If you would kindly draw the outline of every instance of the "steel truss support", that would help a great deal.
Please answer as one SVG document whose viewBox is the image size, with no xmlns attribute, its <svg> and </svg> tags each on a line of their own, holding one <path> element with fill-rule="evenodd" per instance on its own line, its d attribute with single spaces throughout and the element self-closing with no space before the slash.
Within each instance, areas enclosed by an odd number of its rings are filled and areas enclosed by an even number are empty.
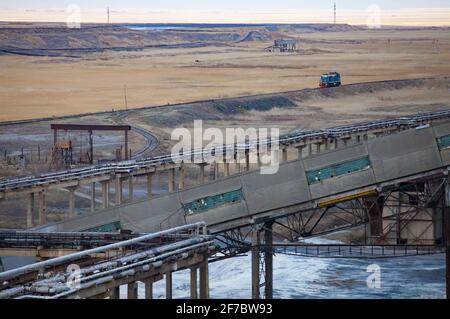
<svg viewBox="0 0 450 319">
<path fill-rule="evenodd" d="M 278 235 L 285 238 L 290 241 L 296 241 L 300 238 L 323 235 L 340 230 L 363 225 L 368 222 L 368 211 L 372 207 L 364 204 L 362 199 L 358 199 L 334 205 L 333 206 L 317 208 L 313 210 L 305 212 L 300 212 L 279 220 L 275 221 L 276 226 L 280 226 L 282 230 L 276 231 Z"/>
<path fill-rule="evenodd" d="M 441 242 L 445 244 L 445 230 L 440 233 L 443 228 L 443 213 L 445 210 L 445 202 L 444 198 L 447 181 L 446 178 L 441 177 L 439 178 L 403 183 L 396 188 L 380 194 L 379 202 L 383 213 L 383 228 L 380 236 L 371 237 L 375 243 L 387 243 L 406 244 L 427 243 L 432 244 Z M 413 231 L 413 223 L 422 224 Z"/>
</svg>

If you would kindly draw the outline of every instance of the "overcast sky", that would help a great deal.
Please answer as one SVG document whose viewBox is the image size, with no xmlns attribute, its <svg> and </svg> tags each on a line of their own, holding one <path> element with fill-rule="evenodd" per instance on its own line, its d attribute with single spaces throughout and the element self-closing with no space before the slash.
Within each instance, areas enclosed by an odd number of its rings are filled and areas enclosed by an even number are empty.
<svg viewBox="0 0 450 319">
<path fill-rule="evenodd" d="M 65 22 L 68 18 L 72 18 L 72 13 L 80 12 L 80 23 L 98 22 L 103 23 L 107 21 L 106 8 L 111 7 L 111 23 L 290 23 L 333 23 L 333 6 L 334 0 L 180 0 L 29 0 L 0 0 L 0 21 L 45 22 Z M 346 23 L 358 25 L 365 25 L 375 17 L 379 17 L 379 25 L 428 26 L 450 26 L 450 0 L 336 0 L 338 8 L 337 23 Z"/>
<path fill-rule="evenodd" d="M 173 10 L 186 9 L 193 10 L 197 9 L 206 10 L 245 10 L 254 9 L 258 10 L 273 9 L 277 9 L 281 10 L 288 9 L 327 9 L 332 7 L 334 0 L 318 0 L 312 1 L 308 0 L 225 0 L 221 1 L 215 0 L 38 0 L 0 0 L 0 8 L 6 9 L 30 8 L 34 9 L 63 8 L 70 4 L 76 4 L 84 8 L 103 8 L 107 6 L 118 9 L 125 8 L 145 8 L 158 10 L 162 9 Z M 370 4 L 375 4 L 385 9 L 429 8 L 450 8 L 450 0 L 361 0 L 357 1 L 353 0 L 338 0 L 336 1 L 340 9 L 352 9 L 359 10 L 367 8 Z"/>
</svg>

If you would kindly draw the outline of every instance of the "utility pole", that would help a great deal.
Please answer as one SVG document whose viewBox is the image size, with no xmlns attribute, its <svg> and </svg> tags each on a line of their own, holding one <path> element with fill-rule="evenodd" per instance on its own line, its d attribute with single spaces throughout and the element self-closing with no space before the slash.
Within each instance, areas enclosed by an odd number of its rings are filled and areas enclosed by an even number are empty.
<svg viewBox="0 0 450 319">
<path fill-rule="evenodd" d="M 110 9 L 108 5 L 107 10 L 107 23 L 110 24 Z"/>
<path fill-rule="evenodd" d="M 125 108 L 126 112 L 128 110 L 127 95 L 127 87 L 128 86 L 124 85 L 124 96 Z"/>
<path fill-rule="evenodd" d="M 334 25 L 338 24 L 337 23 L 337 6 L 335 1 L 334 3 Z"/>
</svg>

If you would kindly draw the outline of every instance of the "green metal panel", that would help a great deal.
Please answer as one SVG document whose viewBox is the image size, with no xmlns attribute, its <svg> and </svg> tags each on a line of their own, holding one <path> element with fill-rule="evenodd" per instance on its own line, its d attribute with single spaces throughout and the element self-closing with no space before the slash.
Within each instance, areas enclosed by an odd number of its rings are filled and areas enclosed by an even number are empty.
<svg viewBox="0 0 450 319">
<path fill-rule="evenodd" d="M 92 232 L 107 233 L 111 233 L 119 231 L 121 228 L 120 220 L 119 221 L 108 224 L 107 224 L 89 229 L 83 231 L 86 232 Z"/>
<path fill-rule="evenodd" d="M 370 168 L 371 164 L 369 158 L 365 157 L 360 159 L 347 162 L 327 167 L 317 170 L 306 172 L 309 185 L 323 181 L 331 178 L 340 176 L 364 170 Z"/>
<path fill-rule="evenodd" d="M 450 135 L 446 135 L 448 136 L 445 136 L 438 138 L 438 143 L 440 150 L 445 149 L 450 147 Z"/>
<path fill-rule="evenodd" d="M 183 205 L 186 214 L 190 215 L 203 212 L 209 210 L 228 204 L 232 204 L 240 202 L 244 199 L 244 197 L 241 189 L 229 192 L 222 194 L 207 197 L 199 199 L 193 202 Z"/>
</svg>

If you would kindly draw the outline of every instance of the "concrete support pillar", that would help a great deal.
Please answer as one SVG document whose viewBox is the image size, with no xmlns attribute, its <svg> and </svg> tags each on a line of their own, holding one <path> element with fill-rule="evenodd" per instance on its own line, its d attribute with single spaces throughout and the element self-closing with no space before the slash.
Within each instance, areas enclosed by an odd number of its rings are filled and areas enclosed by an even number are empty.
<svg viewBox="0 0 450 319">
<path fill-rule="evenodd" d="M 218 162 L 214 162 L 215 168 L 214 173 L 215 171 L 215 180 L 219 179 L 219 164 Z"/>
<path fill-rule="evenodd" d="M 237 173 L 240 173 L 241 171 L 241 165 L 239 161 L 237 161 L 236 164 L 236 169 Z"/>
<path fill-rule="evenodd" d="M 343 145 L 346 146 L 347 146 L 348 142 L 349 139 L 345 138 L 344 140 L 343 138 Z"/>
<path fill-rule="evenodd" d="M 47 207 L 46 206 L 46 196 L 45 191 L 41 191 L 40 193 L 39 191 L 39 225 L 43 225 L 47 223 L 46 214 Z"/>
<path fill-rule="evenodd" d="M 149 173 L 148 175 L 147 173 L 147 196 L 149 199 L 153 197 L 152 190 L 152 183 L 153 173 Z"/>
<path fill-rule="evenodd" d="M 153 299 L 153 279 L 149 279 L 145 281 L 144 280 L 145 290 L 145 299 Z"/>
<path fill-rule="evenodd" d="M 247 150 L 245 152 L 245 169 L 247 172 L 250 171 L 250 152 L 251 151 Z"/>
<path fill-rule="evenodd" d="M 185 187 L 185 167 L 183 166 L 182 165 L 179 169 L 179 173 L 178 188 L 179 190 L 183 190 Z"/>
<path fill-rule="evenodd" d="M 197 274 L 197 268 L 193 267 L 195 268 L 191 268 L 190 273 L 190 291 L 191 299 L 198 299 L 198 293 Z"/>
<path fill-rule="evenodd" d="M 172 193 L 175 191 L 175 168 L 170 168 L 168 172 L 168 184 L 169 192 Z"/>
<path fill-rule="evenodd" d="M 339 140 L 340 139 L 336 138 L 334 140 L 334 149 L 338 149 L 339 147 Z"/>
<path fill-rule="evenodd" d="M 121 176 L 117 176 L 116 179 L 116 184 L 115 188 L 116 196 L 116 205 L 121 205 L 123 202 L 123 179 Z"/>
<path fill-rule="evenodd" d="M 166 299 L 172 299 L 173 295 L 172 294 L 172 272 L 169 272 L 165 274 L 166 282 Z"/>
<path fill-rule="evenodd" d="M 308 156 L 312 156 L 312 144 L 308 144 Z"/>
<path fill-rule="evenodd" d="M 361 141 L 361 136 L 359 135 L 357 135 L 356 138 L 357 143 L 360 143 Z"/>
<path fill-rule="evenodd" d="M 283 148 L 282 151 L 282 160 L 283 162 L 287 162 L 288 160 L 288 150 L 287 148 Z"/>
<path fill-rule="evenodd" d="M 199 184 L 204 184 L 205 182 L 205 168 L 206 164 L 199 164 L 199 170 L 200 168 L 198 180 Z"/>
<path fill-rule="evenodd" d="M 75 216 L 75 192 L 76 188 L 75 187 L 71 187 L 67 190 L 69 190 L 69 218 L 74 218 Z"/>
<path fill-rule="evenodd" d="M 103 181 L 101 182 L 102 188 L 102 208 L 105 209 L 109 207 L 109 181 Z"/>
<path fill-rule="evenodd" d="M 109 298 L 114 299 L 120 299 L 120 286 L 118 286 L 111 289 L 111 297 Z"/>
<path fill-rule="evenodd" d="M 230 176 L 230 164 L 226 161 L 228 160 L 224 159 L 224 176 L 226 177 Z"/>
<path fill-rule="evenodd" d="M 252 233 L 252 237 L 251 260 L 252 282 L 252 299 L 260 299 L 260 262 L 260 231 L 255 229 Z"/>
<path fill-rule="evenodd" d="M 261 162 L 261 154 L 259 149 L 258 148 L 256 156 L 257 160 L 257 166 L 260 167 L 261 167 L 262 163 Z"/>
<path fill-rule="evenodd" d="M 363 140 L 366 141 L 368 140 L 368 135 L 366 134 L 363 135 Z"/>
<path fill-rule="evenodd" d="M 138 286 L 137 282 L 132 282 L 134 283 L 129 283 L 127 286 L 127 298 L 130 299 L 138 299 Z"/>
<path fill-rule="evenodd" d="M 205 254 L 205 260 L 200 267 L 200 299 L 209 299 L 209 277 L 208 262 L 208 258 Z"/>
<path fill-rule="evenodd" d="M 329 149 L 329 142 L 328 138 L 324 140 L 324 145 L 325 151 L 328 151 Z"/>
<path fill-rule="evenodd" d="M 96 205 L 95 198 L 96 200 L 96 195 L 95 182 L 93 182 L 91 186 L 91 212 L 95 212 Z"/>
<path fill-rule="evenodd" d="M 298 159 L 302 159 L 303 157 L 303 151 L 305 147 L 303 146 L 298 146 L 297 149 L 298 155 Z"/>
<path fill-rule="evenodd" d="M 320 153 L 321 151 L 321 143 L 317 143 L 316 146 L 316 153 Z"/>
<path fill-rule="evenodd" d="M 34 205 L 34 193 L 30 193 L 28 196 L 27 215 L 27 228 L 32 228 L 33 226 Z"/>
<path fill-rule="evenodd" d="M 133 176 L 130 176 L 128 179 L 128 190 L 129 194 L 128 199 L 129 202 L 132 202 L 134 198 L 134 191 Z"/>
</svg>

